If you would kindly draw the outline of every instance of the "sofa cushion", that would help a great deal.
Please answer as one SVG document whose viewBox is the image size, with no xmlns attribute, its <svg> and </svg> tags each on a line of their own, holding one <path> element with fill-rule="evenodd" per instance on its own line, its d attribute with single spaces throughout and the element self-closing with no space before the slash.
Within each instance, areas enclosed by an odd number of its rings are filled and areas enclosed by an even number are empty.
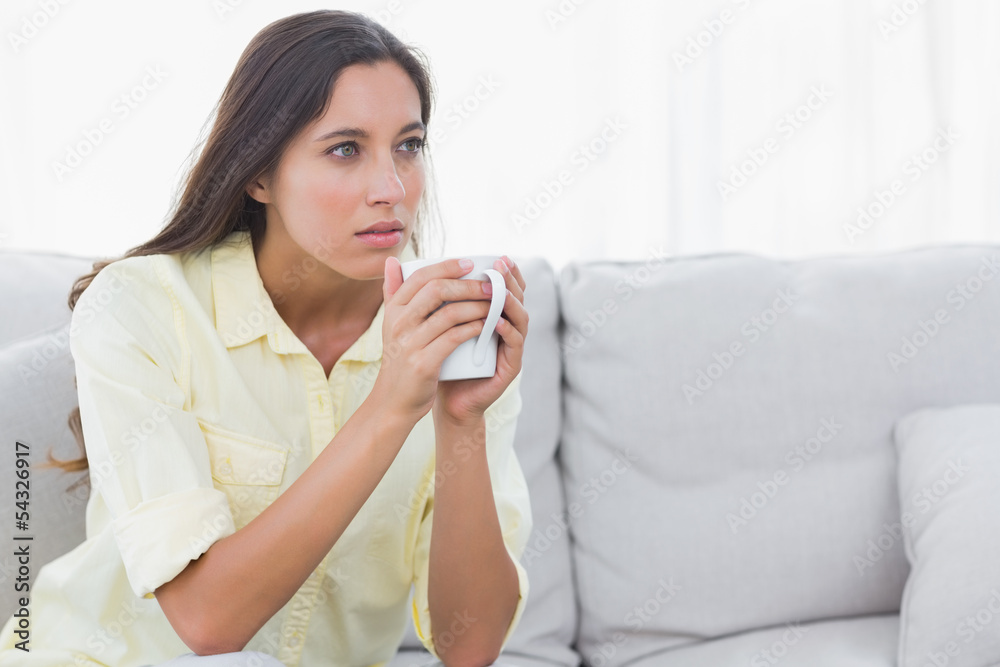
<svg viewBox="0 0 1000 667">
<path fill-rule="evenodd" d="M 904 550 L 912 566 L 902 601 L 898 665 L 902 667 L 921 667 L 927 663 L 963 667 L 1000 664 L 1000 484 L 1000 405 L 971 405 L 942 409 L 924 409 L 908 415 L 897 424 L 895 438 L 899 458 L 898 477 Z"/>
<path fill-rule="evenodd" d="M 529 576 L 530 586 L 528 602 L 517 629 L 508 642 L 503 656 L 519 654 L 546 660 L 548 665 L 578 665 L 578 656 L 569 648 L 574 638 L 577 616 L 571 576 L 568 529 L 563 489 L 556 458 L 561 422 L 561 364 L 558 341 L 558 321 L 559 313 L 554 273 L 548 263 L 539 258 L 515 259 L 526 279 L 525 304 L 530 320 L 522 367 L 521 390 L 523 406 L 519 416 L 515 438 L 515 448 L 529 488 L 533 519 L 533 531 L 521 560 Z M 412 650 L 421 646 L 411 625 L 401 646 Z M 431 661 L 430 654 L 416 652 Z"/>
<path fill-rule="evenodd" d="M 39 332 L 69 321 L 71 313 L 67 301 L 70 289 L 77 278 L 92 270 L 92 259 L 46 253 L 2 251 L 0 257 L 0 311 L 4 315 L 0 320 L 0 347 L 18 339 L 29 337 Z"/>
<path fill-rule="evenodd" d="M 896 419 L 921 406 L 1000 401 L 1000 355 L 994 354 L 1000 322 L 1000 249 L 986 246 L 933 248 L 876 256 L 777 261 L 742 254 L 567 265 L 561 275 L 564 369 L 564 428 L 561 446 L 581 615 L 579 650 L 586 658 L 618 632 L 634 636 L 609 665 L 701 640 L 773 625 L 897 611 L 909 568 L 901 545 L 878 542 L 900 519 L 892 429 Z"/>
<path fill-rule="evenodd" d="M 385 667 L 443 667 L 441 663 L 435 659 L 427 651 L 407 650 L 401 650 Z M 489 667 L 552 667 L 553 663 L 547 660 L 527 657 L 506 652 L 495 662 Z"/>
<path fill-rule="evenodd" d="M 895 659 L 899 620 L 896 615 L 877 615 L 873 616 L 808 623 L 792 623 L 727 637 L 650 655 L 630 663 L 628 667 L 689 667 L 693 666 L 730 667 L 848 667 L 896 667 Z M 589 656 L 589 665 L 601 667 L 606 663 Z M 602 646 L 604 653 L 610 653 L 614 644 Z"/>
<path fill-rule="evenodd" d="M 13 536 L 32 535 L 30 571 L 32 583 L 42 566 L 81 543 L 85 536 L 84 516 L 89 493 L 89 481 L 86 473 L 67 473 L 60 470 L 39 468 L 50 452 L 58 458 L 66 459 L 79 457 L 79 449 L 67 423 L 70 411 L 77 406 L 77 394 L 74 382 L 74 365 L 69 350 L 69 324 L 66 323 L 32 338 L 0 347 L 0 442 L 4 443 L 7 459 L 4 463 L 6 483 L 0 485 L 0 538 L 4 544 L 14 545 Z M 17 442 L 23 443 L 30 452 L 28 529 L 23 532 L 15 529 L 15 478 L 15 450 L 26 451 Z M 0 587 L 0 617 L 7 618 L 15 611 L 14 604 L 18 597 L 12 584 L 19 568 L 11 547 L 0 556 L 0 579 L 8 583 Z"/>
</svg>

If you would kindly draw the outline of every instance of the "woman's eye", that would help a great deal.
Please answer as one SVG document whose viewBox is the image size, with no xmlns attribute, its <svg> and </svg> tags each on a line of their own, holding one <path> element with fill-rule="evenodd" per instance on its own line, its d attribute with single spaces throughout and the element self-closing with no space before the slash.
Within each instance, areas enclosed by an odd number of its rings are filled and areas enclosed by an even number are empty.
<svg viewBox="0 0 1000 667">
<path fill-rule="evenodd" d="M 424 140 L 421 138 L 412 138 L 403 142 L 402 146 L 406 152 L 416 153 L 420 152 L 424 145 Z"/>
<path fill-rule="evenodd" d="M 354 156 L 358 153 L 358 149 L 356 145 L 352 143 L 345 143 L 332 147 L 328 152 L 328 153 L 337 155 L 339 157 L 349 158 Z"/>
</svg>

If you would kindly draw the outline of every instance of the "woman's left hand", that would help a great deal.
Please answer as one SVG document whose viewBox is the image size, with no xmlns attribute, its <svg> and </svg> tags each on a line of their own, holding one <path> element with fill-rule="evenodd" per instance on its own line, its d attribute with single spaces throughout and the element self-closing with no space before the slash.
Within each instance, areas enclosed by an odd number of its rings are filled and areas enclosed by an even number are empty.
<svg viewBox="0 0 1000 667">
<path fill-rule="evenodd" d="M 523 303 L 525 281 L 518 266 L 506 256 L 495 262 L 493 267 L 504 276 L 507 292 L 502 315 L 495 329 L 500 336 L 495 374 L 490 378 L 447 381 L 439 381 L 436 398 L 433 408 L 434 420 L 446 419 L 453 424 L 471 424 L 476 422 L 484 415 L 486 409 L 496 401 L 521 370 L 524 343 L 528 328 L 528 315 Z"/>
</svg>

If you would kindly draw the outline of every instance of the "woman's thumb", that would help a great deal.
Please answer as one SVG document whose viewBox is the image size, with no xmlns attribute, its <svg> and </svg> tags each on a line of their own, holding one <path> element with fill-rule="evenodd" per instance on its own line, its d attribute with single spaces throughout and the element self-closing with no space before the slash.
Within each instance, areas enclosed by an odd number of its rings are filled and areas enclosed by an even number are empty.
<svg viewBox="0 0 1000 667">
<path fill-rule="evenodd" d="M 403 281 L 401 266 L 397 258 L 391 256 L 386 259 L 384 267 L 384 279 L 383 288 L 384 298 L 387 302 L 397 292 Z"/>
</svg>

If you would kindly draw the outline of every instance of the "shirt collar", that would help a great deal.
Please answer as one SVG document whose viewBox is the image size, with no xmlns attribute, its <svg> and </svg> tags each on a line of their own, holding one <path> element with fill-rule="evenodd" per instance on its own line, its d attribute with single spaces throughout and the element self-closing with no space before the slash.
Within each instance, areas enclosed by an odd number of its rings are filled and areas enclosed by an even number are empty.
<svg viewBox="0 0 1000 667">
<path fill-rule="evenodd" d="M 256 265 L 250 232 L 246 229 L 233 232 L 213 248 L 211 254 L 213 297 L 215 308 L 215 326 L 226 348 L 238 347 L 266 335 L 272 349 L 279 354 L 302 352 L 312 354 L 281 318 L 265 288 Z M 384 302 L 379 308 L 370 326 L 342 355 L 342 360 L 375 361 L 382 358 L 382 326 L 384 315 Z M 407 244 L 399 258 L 402 263 L 417 258 L 411 244 Z"/>
</svg>

